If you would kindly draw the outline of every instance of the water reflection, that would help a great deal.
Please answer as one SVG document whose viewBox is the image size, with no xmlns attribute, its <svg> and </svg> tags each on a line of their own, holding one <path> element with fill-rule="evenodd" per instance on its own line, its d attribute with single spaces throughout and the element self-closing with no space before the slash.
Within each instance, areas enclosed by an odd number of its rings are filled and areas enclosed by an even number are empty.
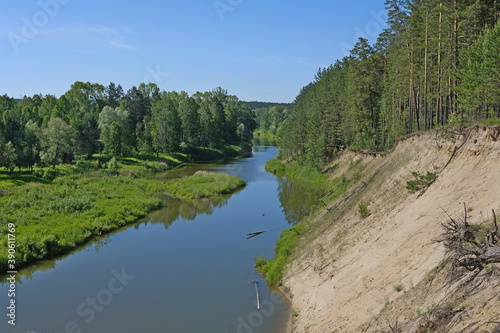
<svg viewBox="0 0 500 333">
<path fill-rule="evenodd" d="M 313 185 L 307 182 L 291 181 L 285 177 L 278 177 L 278 193 L 285 217 L 289 224 L 293 225 L 297 223 L 307 216 L 311 214 L 314 209 L 318 206 L 319 202 L 318 200 L 325 194 L 325 190 L 317 185 Z"/>
<path fill-rule="evenodd" d="M 182 199 L 166 196 L 164 200 L 164 208 L 156 211 L 149 214 L 147 220 L 140 221 L 145 224 L 150 223 L 163 223 L 167 230 L 171 224 L 180 218 L 189 221 L 195 220 L 196 217 L 201 214 L 210 215 L 217 209 L 224 207 L 227 203 L 230 196 L 242 190 L 238 190 L 237 192 L 227 195 L 201 199 Z M 141 223 L 136 225 L 138 229 Z"/>
<path fill-rule="evenodd" d="M 56 268 L 58 262 L 63 260 L 75 253 L 82 251 L 88 252 L 92 251 L 97 254 L 104 248 L 108 247 L 112 242 L 112 236 L 133 227 L 137 230 L 143 225 L 162 223 L 167 230 L 175 221 L 181 218 L 187 221 L 191 221 L 201 214 L 210 215 L 217 209 L 224 207 L 232 195 L 242 190 L 242 188 L 234 193 L 210 198 L 198 199 L 182 199 L 176 198 L 166 195 L 162 198 L 164 202 L 162 209 L 149 213 L 147 218 L 130 225 L 123 227 L 108 234 L 97 238 L 85 245 L 77 248 L 69 253 L 64 254 L 52 259 L 45 260 L 37 262 L 26 267 L 19 271 L 16 276 L 17 283 L 21 284 L 25 281 L 32 280 L 34 273 L 41 271 L 47 271 Z M 6 275 L 0 278 L 0 286 L 7 286 Z"/>
</svg>

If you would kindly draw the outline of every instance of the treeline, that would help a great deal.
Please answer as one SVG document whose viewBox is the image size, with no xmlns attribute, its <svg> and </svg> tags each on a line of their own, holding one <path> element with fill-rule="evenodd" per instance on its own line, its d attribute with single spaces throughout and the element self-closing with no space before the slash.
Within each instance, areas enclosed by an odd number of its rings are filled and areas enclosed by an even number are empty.
<svg viewBox="0 0 500 333">
<path fill-rule="evenodd" d="M 254 144 L 262 146 L 277 146 L 277 135 L 278 129 L 291 112 L 292 104 L 285 104 L 259 103 L 254 106 L 261 106 L 253 110 L 255 114 L 257 124 L 257 128 L 254 134 Z"/>
<path fill-rule="evenodd" d="M 320 168 L 341 147 L 347 146 L 363 149 L 385 149 L 394 143 L 397 138 L 413 132 L 427 130 L 450 123 L 463 126 L 481 119 L 500 118 L 500 2 L 496 0 L 387 0 L 388 27 L 379 37 L 375 45 L 370 45 L 366 39 L 360 38 L 348 56 L 327 68 L 320 69 L 317 73 L 314 82 L 304 87 L 296 98 L 292 113 L 280 128 L 281 152 L 286 157 L 292 157 L 306 164 Z"/>
<path fill-rule="evenodd" d="M 255 101 L 252 101 L 248 102 L 243 102 L 253 110 L 258 109 L 264 109 L 269 108 L 275 106 L 280 106 L 284 108 L 289 108 L 293 105 L 290 103 L 283 103 L 263 102 Z"/>
<path fill-rule="evenodd" d="M 91 158 L 95 154 L 105 154 L 111 157 L 120 157 L 141 154 L 156 154 L 172 152 L 188 152 L 195 147 L 219 147 L 226 144 L 247 145 L 252 141 L 252 134 L 256 127 L 255 115 L 249 107 L 220 87 L 205 93 L 198 92 L 190 96 L 185 92 L 163 92 L 154 84 L 142 84 L 137 87 L 133 87 L 125 93 L 120 85 L 110 83 L 107 87 L 93 83 L 76 82 L 71 86 L 70 90 L 58 98 L 52 95 L 25 97 L 19 101 L 5 95 L 0 97 L 0 164 L 12 172 L 17 167 L 30 169 L 35 165 L 53 166 L 62 162 L 71 163 L 75 157 Z"/>
<path fill-rule="evenodd" d="M 257 129 L 263 133 L 268 132 L 273 134 L 277 134 L 278 127 L 281 125 L 291 112 L 291 105 L 274 104 L 268 107 L 254 109 L 257 125 Z"/>
</svg>

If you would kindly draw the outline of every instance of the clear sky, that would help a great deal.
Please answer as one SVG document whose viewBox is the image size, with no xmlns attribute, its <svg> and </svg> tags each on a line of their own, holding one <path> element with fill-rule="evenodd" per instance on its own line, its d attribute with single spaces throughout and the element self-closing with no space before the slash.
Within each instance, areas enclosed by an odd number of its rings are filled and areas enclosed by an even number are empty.
<svg viewBox="0 0 500 333">
<path fill-rule="evenodd" d="M 122 85 L 125 90 L 144 82 L 154 82 L 163 90 L 186 91 L 191 94 L 197 91 L 207 91 L 219 86 L 243 100 L 254 100 L 276 102 L 292 102 L 302 87 L 312 81 L 318 68 L 327 66 L 346 55 L 358 37 L 368 38 L 373 42 L 384 27 L 386 16 L 383 0 L 146 0 L 142 1 L 120 0 L 2 0 L 0 6 L 0 93 L 15 97 L 40 93 L 59 96 L 67 91 L 75 81 L 87 81 L 108 85 L 110 81 Z"/>
</svg>

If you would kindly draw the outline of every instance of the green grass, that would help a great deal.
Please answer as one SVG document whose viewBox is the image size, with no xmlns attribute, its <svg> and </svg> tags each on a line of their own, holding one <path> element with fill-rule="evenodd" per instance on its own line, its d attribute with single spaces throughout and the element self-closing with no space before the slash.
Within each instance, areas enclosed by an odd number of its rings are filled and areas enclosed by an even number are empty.
<svg viewBox="0 0 500 333">
<path fill-rule="evenodd" d="M 307 167 L 296 161 L 289 162 L 285 162 L 279 159 L 272 159 L 266 163 L 266 170 L 280 176 L 285 176 L 293 180 L 305 181 L 325 190 L 326 195 L 315 205 L 322 211 L 327 203 L 331 202 L 339 198 L 346 193 L 349 188 L 358 183 L 364 178 L 361 160 L 352 161 L 349 166 L 347 173 L 332 179 L 328 178 L 330 173 L 324 173 L 318 170 Z M 269 284 L 274 285 L 278 284 L 282 278 L 285 265 L 289 262 L 294 251 L 299 251 L 298 245 L 303 234 L 307 233 L 311 229 L 311 225 L 307 223 L 300 223 L 289 229 L 284 230 L 276 244 L 276 255 L 274 259 L 268 261 L 261 257 L 257 258 L 255 262 L 255 269 L 261 273 L 267 280 Z M 361 217 L 365 218 L 371 214 L 367 205 L 362 204 L 358 207 Z"/>
<path fill-rule="evenodd" d="M 9 178 L 4 176 L 2 181 L 11 184 L 0 195 L 0 272 L 7 271 L 7 226 L 10 222 L 16 226 L 16 250 L 17 268 L 38 260 L 52 257 L 70 250 L 88 241 L 94 237 L 104 234 L 136 221 L 151 211 L 160 208 L 162 204 L 160 197 L 161 193 L 168 192 L 176 196 L 191 198 L 198 198 L 230 193 L 246 184 L 242 179 L 224 174 L 198 173 L 192 176 L 176 180 L 163 182 L 143 175 L 151 174 L 144 161 L 127 160 L 133 165 L 121 166 L 116 170 L 99 169 L 91 172 L 60 177 L 52 181 L 42 178 L 33 178 L 22 174 Z"/>
<path fill-rule="evenodd" d="M 371 215 L 371 211 L 369 209 L 367 204 L 363 203 L 359 203 L 358 206 L 358 211 L 362 220 L 367 218 L 367 217 Z"/>
<path fill-rule="evenodd" d="M 134 221 L 162 205 L 157 193 L 151 192 L 149 181 L 119 176 L 115 177 L 90 174 L 85 176 L 76 175 L 58 178 L 50 184 L 36 183 L 30 183 L 12 190 L 6 195 L 0 198 L 0 219 L 3 223 L 0 227 L 0 271 L 6 271 L 7 237 L 6 223 L 13 223 L 16 227 L 16 256 L 18 263 L 18 267 L 37 260 L 57 255 L 84 243 L 93 237 L 109 232 Z"/>
<path fill-rule="evenodd" d="M 245 181 L 240 178 L 226 174 L 212 173 L 199 171 L 192 176 L 176 180 L 166 182 L 163 187 L 166 191 L 176 196 L 193 199 L 203 198 L 223 194 L 228 194 L 233 192 L 236 190 L 245 186 Z"/>
<path fill-rule="evenodd" d="M 290 179 L 295 179 L 312 183 L 317 184 L 324 184 L 328 182 L 327 177 L 325 174 L 318 170 L 301 165 L 298 161 L 288 162 L 284 162 L 280 159 L 274 158 L 266 163 L 266 169 L 267 171 L 279 176 L 285 176 Z"/>
<path fill-rule="evenodd" d="M 284 267 L 288 262 L 302 235 L 310 229 L 309 225 L 301 223 L 283 231 L 281 234 L 279 239 L 276 244 L 276 255 L 274 259 L 267 261 L 261 257 L 257 258 L 255 262 L 255 269 L 259 271 L 267 280 L 270 285 L 277 285 L 282 279 Z"/>
<path fill-rule="evenodd" d="M 485 125 L 500 125 L 500 118 L 487 118 L 489 119 L 484 119 L 480 121 L 480 124 Z"/>
</svg>

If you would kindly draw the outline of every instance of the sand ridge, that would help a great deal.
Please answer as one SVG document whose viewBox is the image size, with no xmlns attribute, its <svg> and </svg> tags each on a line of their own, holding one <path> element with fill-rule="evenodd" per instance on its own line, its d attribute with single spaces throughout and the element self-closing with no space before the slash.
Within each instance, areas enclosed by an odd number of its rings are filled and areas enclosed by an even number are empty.
<svg viewBox="0 0 500 333">
<path fill-rule="evenodd" d="M 346 151 L 334 163 L 332 177 L 350 176 L 349 171 L 353 165 L 361 165 L 362 177 L 352 189 L 364 188 L 347 199 L 341 198 L 331 205 L 331 210 L 324 210 L 315 218 L 313 230 L 305 236 L 293 260 L 286 268 L 281 289 L 290 297 L 296 315 L 293 320 L 292 332 L 308 333 L 341 332 L 390 332 L 389 327 L 397 320 L 402 323 L 403 331 L 417 331 L 411 322 L 422 315 L 418 313 L 443 300 L 445 290 L 436 282 L 431 293 L 417 288 L 444 259 L 444 247 L 435 241 L 442 232 L 441 224 L 449 217 L 463 215 L 463 202 L 468 206 L 468 216 L 471 221 L 482 222 L 491 218 L 491 208 L 500 213 L 500 127 L 477 126 L 467 129 L 462 136 L 432 132 L 414 135 L 400 141 L 390 153 L 384 156 L 360 154 Z M 438 174 L 436 181 L 423 193 L 410 194 L 406 187 L 407 181 L 412 179 L 412 172 L 423 174 L 429 171 Z M 371 215 L 364 219 L 359 216 L 357 204 L 363 202 L 368 205 Z M 496 314 L 484 310 L 482 314 L 474 314 L 474 321 L 487 320 Z M 409 304 L 403 299 L 413 293 L 427 294 Z M 500 305 L 498 298 L 490 301 L 493 310 Z M 383 314 L 391 307 L 391 315 Z M 459 322 L 467 327 L 466 319 Z"/>
</svg>

